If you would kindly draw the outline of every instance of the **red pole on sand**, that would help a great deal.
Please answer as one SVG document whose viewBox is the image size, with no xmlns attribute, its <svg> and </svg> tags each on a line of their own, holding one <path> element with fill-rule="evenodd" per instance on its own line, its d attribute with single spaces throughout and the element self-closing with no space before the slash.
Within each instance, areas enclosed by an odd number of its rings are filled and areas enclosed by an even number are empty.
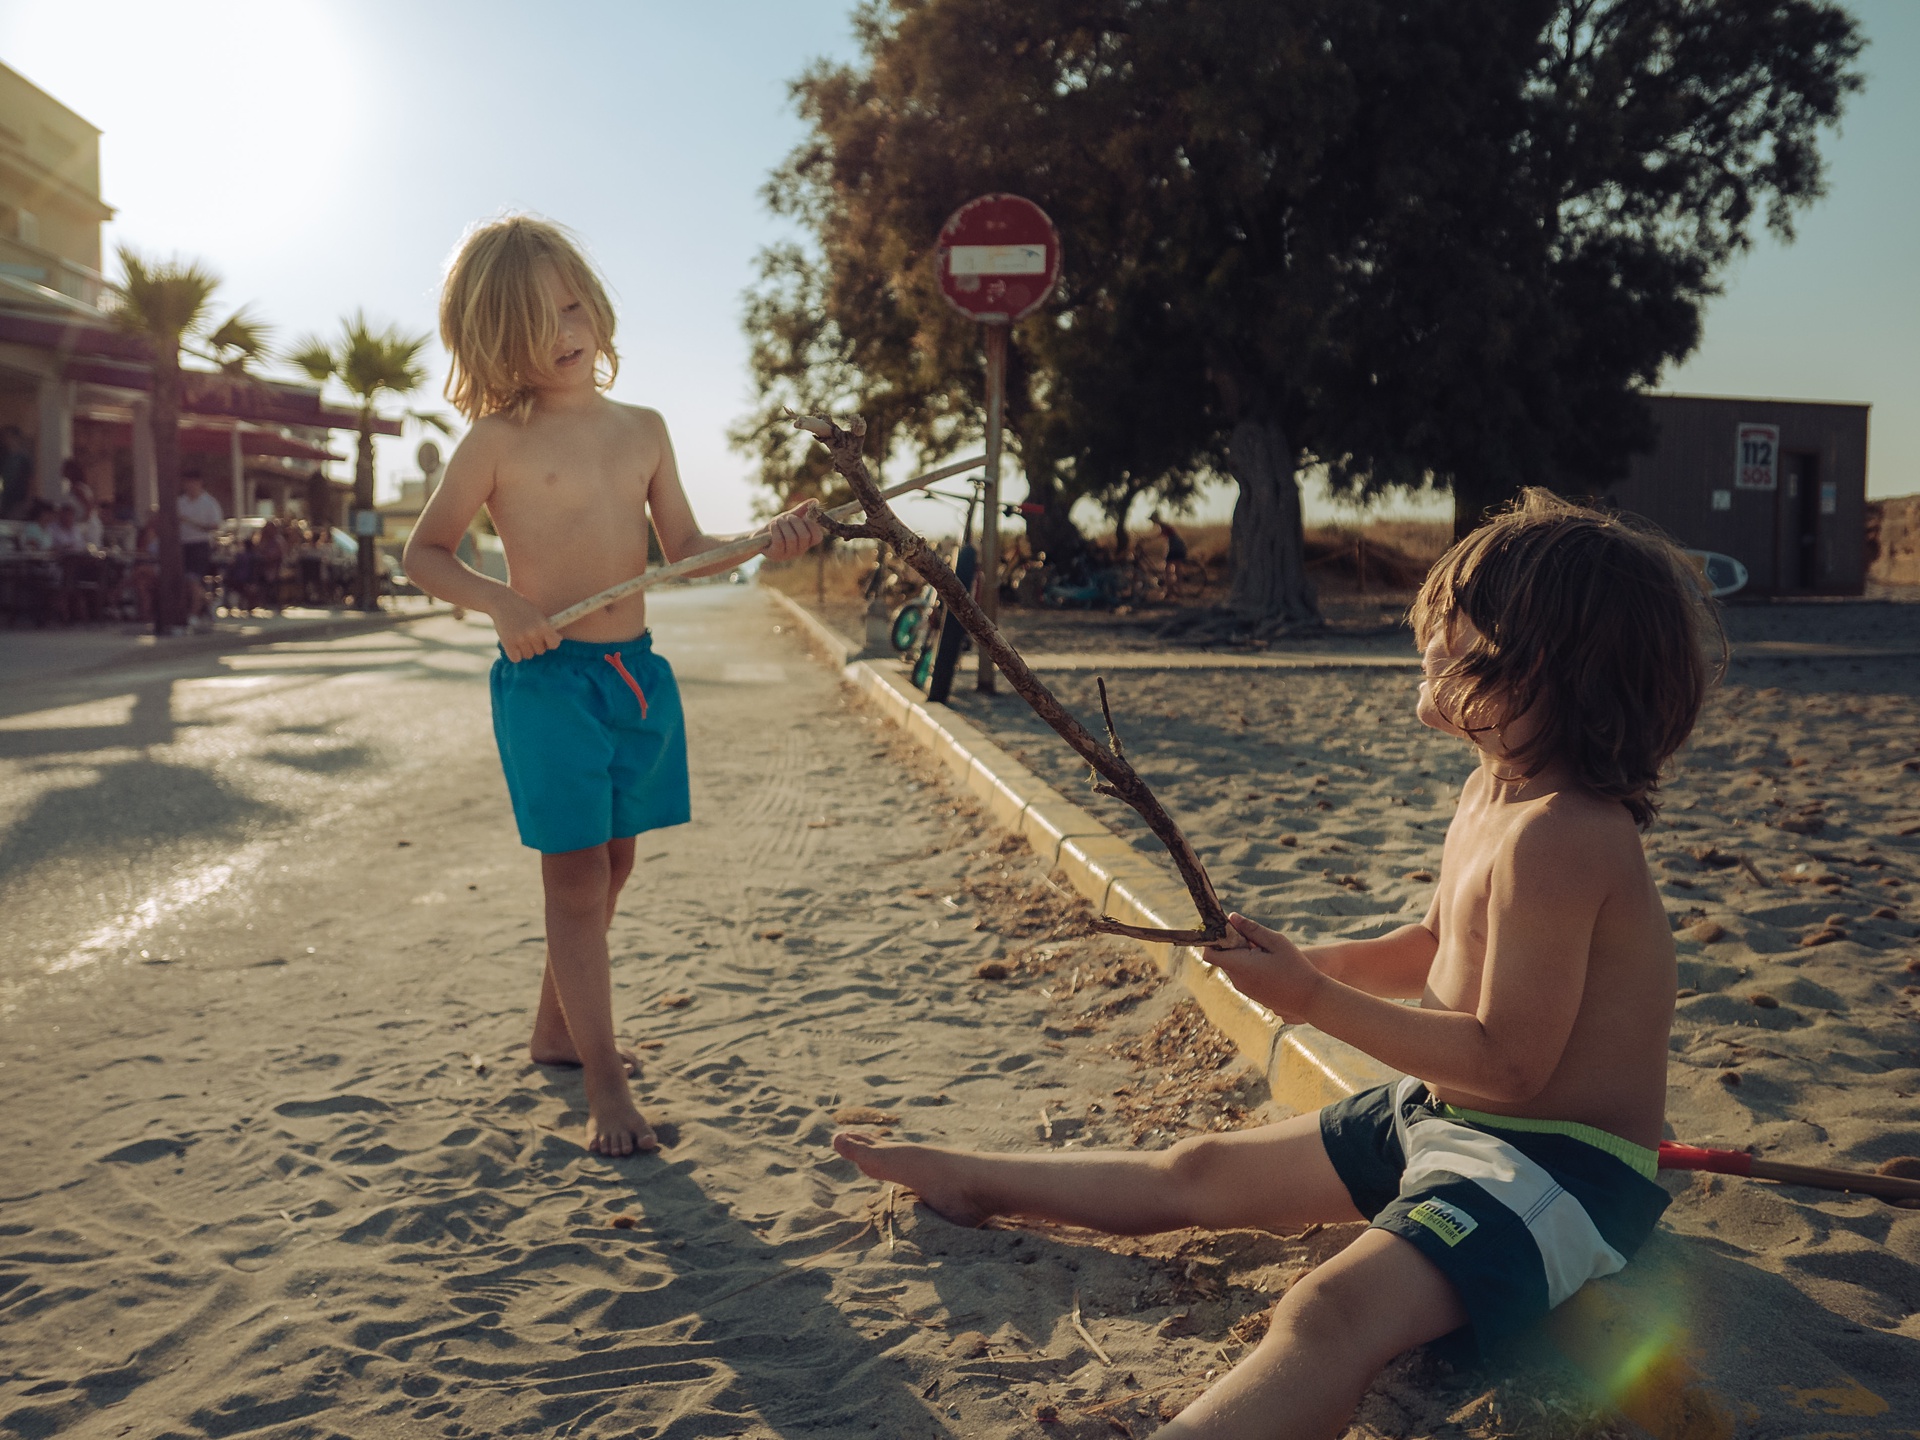
<svg viewBox="0 0 1920 1440">
<path fill-rule="evenodd" d="M 1744 1151 L 1702 1148 L 1663 1141 L 1659 1147 L 1659 1167 L 1664 1170 L 1689 1170 L 1719 1173 L 1796 1185 L 1866 1194 L 1889 1200 L 1920 1202 L 1920 1178 L 1826 1167 L 1796 1165 L 1760 1159 Z M 1920 1162 L 1909 1162 L 1920 1172 Z M 1894 1160 L 1888 1166 L 1902 1163 Z"/>
</svg>

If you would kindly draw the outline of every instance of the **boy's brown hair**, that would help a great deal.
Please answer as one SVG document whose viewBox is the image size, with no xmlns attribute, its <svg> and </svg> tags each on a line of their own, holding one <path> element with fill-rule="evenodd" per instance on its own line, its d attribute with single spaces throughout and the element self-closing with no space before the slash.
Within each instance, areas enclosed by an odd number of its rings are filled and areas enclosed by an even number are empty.
<svg viewBox="0 0 1920 1440">
<path fill-rule="evenodd" d="M 1560 757 L 1592 793 L 1620 801 L 1643 830 L 1653 821 L 1661 767 L 1689 737 L 1715 672 L 1705 648 L 1716 641 L 1723 662 L 1726 642 L 1705 586 L 1683 552 L 1646 523 L 1566 502 L 1543 489 L 1529 488 L 1512 507 L 1450 548 L 1427 576 L 1410 615 L 1420 647 L 1463 617 L 1479 634 L 1467 652 L 1443 673 L 1451 720 L 1469 732 L 1491 729 L 1532 708 L 1542 722 L 1535 737 L 1512 754 L 1530 775 Z"/>
<path fill-rule="evenodd" d="M 540 284 L 539 266 L 550 265 L 586 310 L 596 347 L 595 379 L 601 390 L 612 386 L 619 362 L 612 343 L 616 319 L 603 283 L 574 238 L 563 227 L 531 215 L 511 214 L 473 227 L 463 239 L 449 266 L 440 301 L 440 334 L 452 360 L 445 391 L 448 399 L 470 422 L 501 411 L 522 423 L 531 412 L 536 382 L 546 376 L 559 320 Z"/>
</svg>

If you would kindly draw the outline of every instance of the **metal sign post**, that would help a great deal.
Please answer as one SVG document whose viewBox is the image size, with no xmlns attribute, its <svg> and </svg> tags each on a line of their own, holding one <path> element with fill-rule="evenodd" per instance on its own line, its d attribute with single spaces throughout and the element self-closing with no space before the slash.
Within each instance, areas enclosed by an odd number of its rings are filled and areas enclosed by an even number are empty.
<svg viewBox="0 0 1920 1440">
<path fill-rule="evenodd" d="M 985 325 L 987 402 L 984 485 L 979 578 L 980 602 L 989 619 L 997 625 L 1000 558 L 1000 485 L 1005 376 L 1009 326 L 1005 324 Z M 977 688 L 982 694 L 995 692 L 995 669 L 983 654 L 978 669 Z"/>
<path fill-rule="evenodd" d="M 1061 252 L 1058 235 L 1046 213 L 1031 202 L 1008 194 L 990 194 L 969 202 L 951 215 L 940 232 L 935 255 L 942 294 L 959 312 L 983 323 L 986 355 L 986 464 L 978 594 L 987 616 L 997 624 L 1000 548 L 1000 471 L 1008 334 L 1013 323 L 1041 306 L 1059 276 Z M 995 689 L 994 667 L 982 656 L 977 689 L 988 694 Z"/>
</svg>

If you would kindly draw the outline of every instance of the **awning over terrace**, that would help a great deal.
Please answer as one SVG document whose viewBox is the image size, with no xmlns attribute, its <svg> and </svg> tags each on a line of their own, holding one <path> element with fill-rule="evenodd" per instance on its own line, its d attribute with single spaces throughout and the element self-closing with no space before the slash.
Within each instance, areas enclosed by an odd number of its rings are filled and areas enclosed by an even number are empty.
<svg viewBox="0 0 1920 1440">
<path fill-rule="evenodd" d="M 346 457 L 296 436 L 242 423 L 236 426 L 183 423 L 178 430 L 181 454 L 226 456 L 231 454 L 234 430 L 238 429 L 240 452 L 247 459 L 270 457 L 319 462 L 342 460 Z M 131 448 L 134 442 L 134 427 L 130 421 L 96 421 L 89 421 L 89 427 L 96 436 L 118 447 Z"/>
<path fill-rule="evenodd" d="M 63 490 L 63 466 L 76 459 L 98 496 L 131 499 L 138 514 L 154 504 L 156 481 L 149 422 L 154 369 L 147 341 L 116 328 L 108 315 L 76 300 L 56 305 L 0 287 L 0 405 L 30 436 L 35 452 L 34 493 L 56 500 Z M 318 386 L 188 368 L 181 373 L 179 444 L 184 456 L 207 458 L 206 477 L 225 505 L 242 514 L 270 493 L 253 482 L 264 479 L 278 496 L 283 480 L 311 481 L 315 467 L 343 458 L 328 447 L 329 430 L 359 431 L 364 420 L 357 410 L 325 403 Z M 375 414 L 366 418 L 374 435 L 401 436 L 402 421 Z M 131 495 L 119 491 L 131 479 Z"/>
<path fill-rule="evenodd" d="M 0 344 L 12 343 L 58 355 L 63 379 L 143 395 L 152 389 L 151 351 L 140 338 L 97 325 L 0 311 Z M 187 369 L 182 374 L 181 414 L 206 415 L 271 425 L 359 430 L 360 414 L 324 403 L 316 389 L 248 376 L 236 377 Z M 398 436 L 403 433 L 401 421 L 375 415 L 371 428 L 375 434 Z"/>
</svg>

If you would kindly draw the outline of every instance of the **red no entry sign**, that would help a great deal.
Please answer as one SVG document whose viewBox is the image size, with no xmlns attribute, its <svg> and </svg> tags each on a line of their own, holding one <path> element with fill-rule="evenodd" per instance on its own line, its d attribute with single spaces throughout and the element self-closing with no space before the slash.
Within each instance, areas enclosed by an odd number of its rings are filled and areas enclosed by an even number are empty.
<svg viewBox="0 0 1920 1440">
<path fill-rule="evenodd" d="M 990 324 L 1010 324 L 1035 310 L 1052 290 L 1060 271 L 1060 245 L 1057 232 L 1045 212 L 1028 200 L 1008 194 L 988 194 L 967 203 L 948 218 L 937 239 L 936 261 L 941 289 L 950 304 L 970 318 Z"/>
</svg>

